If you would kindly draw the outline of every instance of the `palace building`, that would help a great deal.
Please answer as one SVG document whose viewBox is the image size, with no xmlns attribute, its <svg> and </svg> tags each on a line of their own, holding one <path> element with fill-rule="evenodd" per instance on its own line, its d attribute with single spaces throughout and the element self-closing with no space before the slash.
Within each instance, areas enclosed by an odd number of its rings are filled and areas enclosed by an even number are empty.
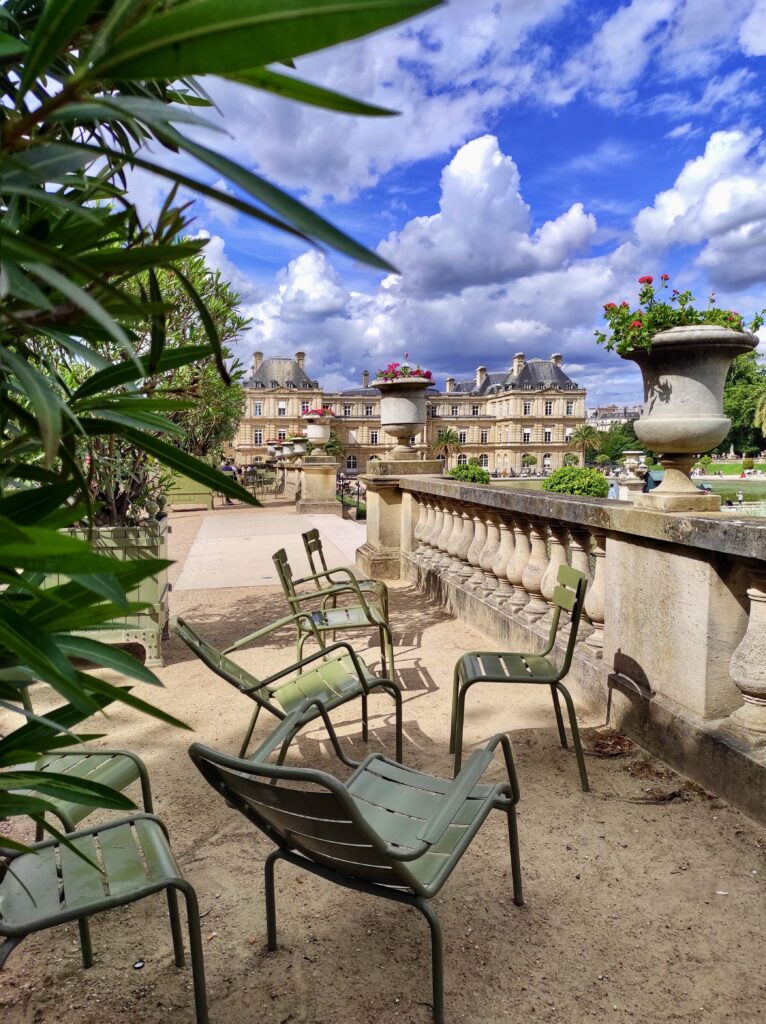
<svg viewBox="0 0 766 1024">
<path fill-rule="evenodd" d="M 481 365 L 470 380 L 447 378 L 443 392 L 432 386 L 428 392 L 426 429 L 414 441 L 427 456 L 440 431 L 455 430 L 461 449 L 447 459 L 449 467 L 475 457 L 484 468 L 502 475 L 517 475 L 525 469 L 538 472 L 553 470 L 563 465 L 568 443 L 575 428 L 586 421 L 586 392 L 563 371 L 559 353 L 547 359 L 526 359 L 523 353 L 517 353 L 509 370 L 490 372 Z M 265 358 L 258 352 L 254 353 L 251 377 L 245 380 L 246 410 L 228 453 L 241 466 L 267 459 L 266 444 L 303 431 L 302 414 L 311 408 L 330 407 L 336 416 L 332 426 L 344 449 L 340 467 L 349 474 L 363 473 L 371 457 L 382 457 L 395 442 L 380 428 L 379 391 L 370 385 L 369 373 L 364 370 L 360 387 L 337 392 L 327 391 L 307 373 L 303 351 L 292 357 Z"/>
</svg>

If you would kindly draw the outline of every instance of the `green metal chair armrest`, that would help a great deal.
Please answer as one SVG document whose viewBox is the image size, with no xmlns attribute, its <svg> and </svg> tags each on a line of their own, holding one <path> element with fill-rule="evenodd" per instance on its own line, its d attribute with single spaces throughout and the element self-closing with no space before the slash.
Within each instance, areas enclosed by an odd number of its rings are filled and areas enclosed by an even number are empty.
<svg viewBox="0 0 766 1024">
<path fill-rule="evenodd" d="M 367 615 L 369 615 L 369 610 L 367 602 L 359 586 L 358 580 L 351 574 L 347 584 L 341 585 L 336 584 L 331 588 L 319 588 L 304 597 L 296 594 L 296 599 L 301 602 L 308 599 L 315 599 L 320 596 L 330 593 L 337 593 L 347 589 L 353 591 L 358 598 Z M 293 579 L 293 585 L 296 586 L 311 582 L 315 582 L 323 578 L 328 578 L 332 570 L 326 570 L 298 579 Z"/>
<path fill-rule="evenodd" d="M 310 612 L 299 611 L 275 621 L 249 634 L 223 649 L 221 653 L 225 655 L 240 649 L 280 629 L 303 620 L 307 620 L 308 625 L 316 632 Z M 177 619 L 172 620 L 171 626 Z"/>
<path fill-rule="evenodd" d="M 357 768 L 360 764 L 346 756 L 341 747 L 328 713 L 322 701 L 315 698 L 305 702 L 302 706 L 289 714 L 247 760 L 261 765 L 280 746 L 280 764 L 289 745 L 296 734 L 303 726 L 316 719 L 312 718 L 306 719 L 306 712 L 315 708 L 318 712 L 328 733 L 336 756 L 348 767 Z"/>
</svg>

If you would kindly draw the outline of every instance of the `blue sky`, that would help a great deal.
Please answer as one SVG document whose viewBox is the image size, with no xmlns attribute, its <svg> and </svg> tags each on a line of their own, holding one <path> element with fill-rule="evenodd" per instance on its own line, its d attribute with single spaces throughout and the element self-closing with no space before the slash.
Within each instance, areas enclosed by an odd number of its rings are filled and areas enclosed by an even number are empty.
<svg viewBox="0 0 766 1024">
<path fill-rule="evenodd" d="M 701 301 L 714 289 L 720 302 L 749 316 L 766 305 L 766 0 L 636 0 L 628 4 L 577 0 L 457 0 L 405 26 L 298 61 L 296 75 L 402 112 L 397 119 L 358 119 L 304 107 L 217 80 L 206 81 L 229 135 L 215 137 L 218 147 L 300 197 L 398 266 L 401 276 L 385 276 L 332 253 L 312 250 L 219 207 L 197 203 L 193 230 L 209 235 L 208 259 L 233 281 L 253 322 L 237 353 L 245 361 L 256 348 L 274 356 L 306 351 L 308 370 L 328 387 L 351 385 L 405 351 L 438 378 L 470 376 L 481 362 L 491 370 L 508 367 L 516 350 L 533 357 L 561 351 L 570 376 L 589 389 L 590 402 L 640 400 L 640 382 L 633 366 L 598 348 L 593 337 L 605 301 L 635 298 L 638 275 L 671 273 L 673 287 L 690 287 Z M 130 188 L 147 211 L 161 202 L 163 184 L 137 173 Z"/>
</svg>

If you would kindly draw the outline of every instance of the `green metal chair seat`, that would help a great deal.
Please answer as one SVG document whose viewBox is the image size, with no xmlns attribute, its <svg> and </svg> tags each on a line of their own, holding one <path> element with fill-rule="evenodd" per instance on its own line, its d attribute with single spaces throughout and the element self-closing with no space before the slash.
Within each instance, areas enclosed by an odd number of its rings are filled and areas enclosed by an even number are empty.
<svg viewBox="0 0 766 1024">
<path fill-rule="evenodd" d="M 329 711 L 359 697 L 362 707 L 362 733 L 365 743 L 368 738 L 368 719 L 367 698 L 372 691 L 380 687 L 390 694 L 395 704 L 396 736 L 396 757 L 402 758 L 402 696 L 396 684 L 371 672 L 349 644 L 340 641 L 327 647 L 322 644 L 321 636 L 309 612 L 300 612 L 270 624 L 219 651 L 203 638 L 181 616 L 171 620 L 171 628 L 197 656 L 218 675 L 256 704 L 239 752 L 240 758 L 245 756 L 261 710 L 265 710 L 280 720 L 302 707 L 305 711 L 301 725 L 320 716 L 315 705 L 306 702 L 317 701 Z M 265 678 L 258 678 L 232 660 L 228 655 L 258 641 L 289 625 L 296 625 L 297 620 L 305 620 L 302 627 L 317 638 L 320 649 L 308 657 L 293 663 Z"/>
<path fill-rule="evenodd" d="M 75 850 L 55 839 L 33 844 L 30 853 L 11 854 L 6 858 L 0 858 L 0 935 L 6 938 L 0 947 L 0 968 L 14 947 L 29 934 L 75 920 L 79 923 L 83 958 L 86 968 L 93 962 L 87 918 L 96 913 L 129 904 L 163 890 L 167 893 L 176 966 L 184 966 L 184 954 L 176 892 L 181 890 L 186 900 L 195 994 L 197 1024 L 208 1024 L 203 960 L 197 900 L 193 888 L 183 877 L 170 848 L 165 825 L 152 815 L 136 815 L 106 825 L 73 833 L 67 837 Z"/>
<path fill-rule="evenodd" d="M 493 652 L 475 651 L 464 654 L 456 664 L 453 675 L 453 689 L 450 750 L 455 756 L 455 773 L 459 772 L 462 758 L 463 733 L 466 696 L 470 688 L 479 683 L 542 684 L 550 687 L 561 745 L 566 748 L 568 744 L 558 694 L 565 698 L 582 789 L 587 792 L 589 787 L 575 711 L 571 696 L 562 681 L 567 674 L 571 665 L 588 580 L 584 574 L 566 565 L 561 565 L 558 571 L 553 597 L 553 615 L 546 647 L 541 652 Z M 548 656 L 553 651 L 562 612 L 570 612 L 569 636 L 561 666 L 557 666 Z"/>
<path fill-rule="evenodd" d="M 325 630 L 337 630 L 347 628 L 363 628 L 371 623 L 378 624 L 386 624 L 381 611 L 372 604 L 367 610 L 360 607 L 327 608 L 321 611 L 316 611 L 311 613 L 314 624 L 319 631 Z"/>
<path fill-rule="evenodd" d="M 508 817 L 514 903 L 523 903 L 515 810 L 519 796 L 510 743 L 506 735 L 495 735 L 484 750 L 474 752 L 459 775 L 451 780 L 437 778 L 374 754 L 358 765 L 344 755 L 323 705 L 315 701 L 316 712 L 323 717 L 336 754 L 346 764 L 356 769 L 346 784 L 326 772 L 282 765 L 285 747 L 307 716 L 303 710 L 288 716 L 250 759 L 234 758 L 197 743 L 188 752 L 203 776 L 230 807 L 241 812 L 277 846 L 265 863 L 267 938 L 269 951 L 277 948 L 274 867 L 280 859 L 345 887 L 416 907 L 426 917 L 431 931 L 434 1018 L 440 1024 L 444 1018 L 442 930 L 438 918 L 428 902 L 440 890 L 492 809 L 502 810 Z M 508 783 L 484 784 L 479 780 L 501 745 L 508 775 Z M 269 756 L 279 749 L 278 764 L 269 763 Z"/>
</svg>

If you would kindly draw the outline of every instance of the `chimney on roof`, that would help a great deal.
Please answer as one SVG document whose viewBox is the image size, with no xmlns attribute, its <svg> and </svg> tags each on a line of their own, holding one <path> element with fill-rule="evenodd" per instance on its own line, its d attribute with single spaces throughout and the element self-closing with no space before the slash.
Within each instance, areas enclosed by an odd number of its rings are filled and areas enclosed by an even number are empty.
<svg viewBox="0 0 766 1024">
<path fill-rule="evenodd" d="M 365 369 L 362 373 L 362 384 L 364 388 L 369 388 L 369 371 Z"/>
<path fill-rule="evenodd" d="M 447 377 L 445 387 L 447 393 L 451 393 L 454 389 L 455 381 L 455 377 Z"/>
<path fill-rule="evenodd" d="M 561 367 L 562 357 L 562 353 L 555 353 L 550 356 L 550 361 L 554 363 L 557 367 Z"/>
<path fill-rule="evenodd" d="M 305 359 L 305 353 L 301 351 L 295 352 L 295 360 L 302 371 L 304 369 Z"/>
<path fill-rule="evenodd" d="M 480 389 L 486 379 L 487 371 L 485 366 L 479 366 L 476 370 L 476 375 L 475 380 L 477 389 Z"/>
<path fill-rule="evenodd" d="M 526 363 L 524 352 L 517 352 L 513 358 L 512 371 L 514 376 L 518 377 Z"/>
<path fill-rule="evenodd" d="M 253 366 L 253 373 L 255 373 L 263 362 L 263 353 L 259 351 L 253 352 L 252 368 Z"/>
</svg>

